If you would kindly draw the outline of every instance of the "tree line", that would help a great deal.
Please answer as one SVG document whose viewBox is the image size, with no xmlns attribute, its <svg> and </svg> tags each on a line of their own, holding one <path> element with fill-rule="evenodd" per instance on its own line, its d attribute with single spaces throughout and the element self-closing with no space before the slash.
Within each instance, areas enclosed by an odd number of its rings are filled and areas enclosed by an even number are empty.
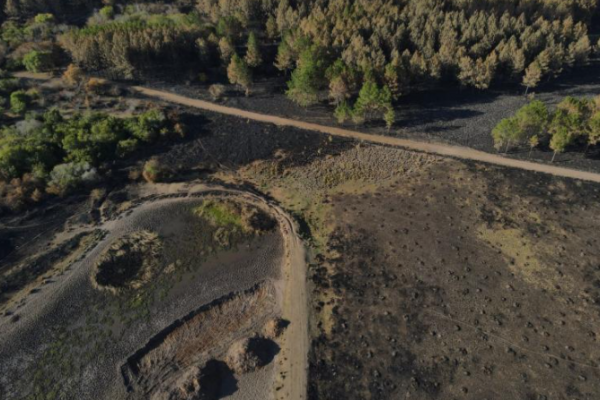
<svg viewBox="0 0 600 400">
<path fill-rule="evenodd" d="M 565 151 L 570 146 L 579 147 L 584 153 L 588 152 L 589 147 L 598 145 L 600 141 L 600 96 L 594 99 L 576 98 L 569 96 L 559 103 L 554 111 L 550 111 L 546 104 L 538 100 L 534 100 L 517 111 L 515 115 L 499 122 L 492 132 L 492 136 L 497 149 L 507 151 L 512 147 L 526 145 L 532 150 L 537 147 L 548 147 L 554 152 L 552 161 L 554 161 L 557 154 Z"/>
</svg>

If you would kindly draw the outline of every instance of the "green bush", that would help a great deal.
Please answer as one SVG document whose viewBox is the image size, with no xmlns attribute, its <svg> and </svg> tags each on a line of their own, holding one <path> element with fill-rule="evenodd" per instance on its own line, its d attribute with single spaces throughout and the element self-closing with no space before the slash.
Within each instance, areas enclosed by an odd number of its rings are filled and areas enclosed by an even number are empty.
<svg viewBox="0 0 600 400">
<path fill-rule="evenodd" d="M 23 59 L 23 64 L 27 70 L 27 71 L 36 73 L 50 70 L 53 66 L 52 52 L 46 51 L 40 51 L 34 50 L 25 55 Z"/>
<path fill-rule="evenodd" d="M 22 114 L 26 111 L 29 104 L 29 97 L 26 92 L 22 90 L 14 91 L 10 96 L 10 101 L 11 111 L 17 114 Z"/>
</svg>

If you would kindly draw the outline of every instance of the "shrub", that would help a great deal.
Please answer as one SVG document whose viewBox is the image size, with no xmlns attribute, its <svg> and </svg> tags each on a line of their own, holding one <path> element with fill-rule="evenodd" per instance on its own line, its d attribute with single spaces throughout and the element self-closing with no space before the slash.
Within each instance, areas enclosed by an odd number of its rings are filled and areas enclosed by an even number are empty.
<svg viewBox="0 0 600 400">
<path fill-rule="evenodd" d="M 52 53 L 48 51 L 41 51 L 33 50 L 25 55 L 23 58 L 23 64 L 27 70 L 27 71 L 36 73 L 50 70 L 53 66 L 53 60 Z"/>
<path fill-rule="evenodd" d="M 104 79 L 96 78 L 90 78 L 86 85 L 85 90 L 89 93 L 97 95 L 102 95 L 107 93 L 110 89 L 110 85 L 108 81 Z"/>
<path fill-rule="evenodd" d="M 226 90 L 224 85 L 218 84 L 214 84 L 209 87 L 209 93 L 214 101 L 216 101 L 221 100 Z"/>
<path fill-rule="evenodd" d="M 73 86 L 77 86 L 81 84 L 84 78 L 83 70 L 74 64 L 70 64 L 67 68 L 63 75 L 63 81 L 68 85 Z"/>
<path fill-rule="evenodd" d="M 158 159 L 154 158 L 145 163 L 142 174 L 145 180 L 150 183 L 154 183 L 163 181 L 168 175 L 168 170 L 162 165 Z"/>
<path fill-rule="evenodd" d="M 24 90 L 19 90 L 12 93 L 10 97 L 10 102 L 11 110 L 16 114 L 23 114 L 27 109 L 29 102 L 29 98 Z"/>
<path fill-rule="evenodd" d="M 99 177 L 97 170 L 87 162 L 75 162 L 56 165 L 50 174 L 49 186 L 47 191 L 50 193 L 62 196 L 83 185 L 90 184 L 98 181 Z"/>
</svg>

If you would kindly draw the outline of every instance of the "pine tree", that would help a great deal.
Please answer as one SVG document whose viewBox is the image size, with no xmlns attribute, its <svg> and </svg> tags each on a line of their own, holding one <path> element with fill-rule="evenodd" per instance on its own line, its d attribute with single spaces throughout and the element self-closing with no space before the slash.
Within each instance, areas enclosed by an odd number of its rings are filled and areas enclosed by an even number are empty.
<svg viewBox="0 0 600 400">
<path fill-rule="evenodd" d="M 320 87 L 323 76 L 323 61 L 321 58 L 320 50 L 315 46 L 311 46 L 303 51 L 299 58 L 297 67 L 292 74 L 291 79 L 288 83 L 288 88 L 286 94 L 291 100 L 304 107 L 318 103 L 318 91 Z"/>
<path fill-rule="evenodd" d="M 281 71 L 286 71 L 292 68 L 293 64 L 293 51 L 289 45 L 286 39 L 284 38 L 279 45 L 275 63 L 273 64 Z"/>
<path fill-rule="evenodd" d="M 226 64 L 230 62 L 231 58 L 235 53 L 235 48 L 230 38 L 228 37 L 222 37 L 219 41 L 218 46 L 219 44 L 219 49 L 221 57 L 221 61 L 222 60 L 224 64 Z"/>
<path fill-rule="evenodd" d="M 252 83 L 252 77 L 251 72 L 248 66 L 244 60 L 240 58 L 236 53 L 231 58 L 230 64 L 227 69 L 227 73 L 228 77 L 230 83 L 238 85 L 244 89 L 247 97 L 249 95 L 250 87 Z"/>
<path fill-rule="evenodd" d="M 541 80 L 543 74 L 542 69 L 537 61 L 532 62 L 526 70 L 523 78 L 522 85 L 526 87 L 526 95 L 530 88 L 534 88 L 538 85 Z"/>
<path fill-rule="evenodd" d="M 251 67 L 255 68 L 262 64 L 262 57 L 258 42 L 255 34 L 252 31 L 249 35 L 247 45 L 247 50 L 245 58 L 246 63 Z"/>
</svg>

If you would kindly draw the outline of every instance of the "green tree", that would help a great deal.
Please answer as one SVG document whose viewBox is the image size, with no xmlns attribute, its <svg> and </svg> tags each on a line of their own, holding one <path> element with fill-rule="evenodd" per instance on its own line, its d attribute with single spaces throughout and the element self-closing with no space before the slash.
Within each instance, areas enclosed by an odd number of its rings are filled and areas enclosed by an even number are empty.
<svg viewBox="0 0 600 400">
<path fill-rule="evenodd" d="M 227 69 L 227 73 L 230 84 L 235 84 L 241 87 L 245 90 L 245 95 L 248 96 L 250 91 L 250 87 L 252 83 L 252 74 L 245 61 L 236 54 L 234 54 Z"/>
<path fill-rule="evenodd" d="M 352 118 L 352 110 L 347 101 L 342 101 L 342 102 L 338 104 L 334 112 L 334 115 L 338 123 L 342 124 Z"/>
<path fill-rule="evenodd" d="M 386 115 L 390 110 L 393 111 L 392 103 L 392 95 L 388 87 L 379 88 L 375 82 L 371 81 L 367 81 L 363 84 L 353 110 L 353 118 L 355 122 L 360 123 L 380 116 L 387 123 L 391 114 Z"/>
<path fill-rule="evenodd" d="M 529 154 L 529 158 L 531 158 L 531 155 L 534 148 L 538 146 L 540 142 L 539 139 L 538 135 L 534 135 L 529 138 L 529 143 L 530 149 Z"/>
<path fill-rule="evenodd" d="M 542 101 L 535 100 L 519 109 L 515 116 L 520 134 L 519 139 L 525 139 L 534 136 L 540 137 L 544 135 L 547 129 L 550 115 L 546 106 Z"/>
<path fill-rule="evenodd" d="M 245 60 L 248 66 L 254 68 L 259 67 L 262 63 L 262 57 L 259 45 L 255 34 L 252 31 L 249 35 L 247 45 L 247 51 L 245 56 Z"/>
<path fill-rule="evenodd" d="M 526 87 L 526 95 L 530 88 L 534 88 L 538 85 L 541 80 L 543 73 L 542 69 L 538 61 L 534 61 L 534 62 L 530 64 L 528 68 L 526 69 L 525 74 L 523 78 L 522 85 Z"/>
<path fill-rule="evenodd" d="M 561 153 L 565 151 L 567 147 L 572 143 L 573 137 L 565 126 L 560 126 L 553 131 L 552 136 L 550 142 L 550 148 L 554 151 L 553 156 L 551 162 L 554 162 L 556 157 L 557 153 Z"/>
<path fill-rule="evenodd" d="M 600 112 L 596 112 L 590 117 L 588 125 L 589 125 L 587 145 L 585 150 L 586 154 L 589 146 L 594 146 L 600 143 Z"/>
<path fill-rule="evenodd" d="M 510 145 L 514 140 L 514 138 L 519 136 L 519 125 L 517 119 L 513 117 L 514 118 L 506 118 L 501 120 L 492 131 L 492 136 L 494 140 L 494 145 L 496 149 L 500 150 L 502 146 L 506 146 L 505 151 L 506 153 Z"/>
<path fill-rule="evenodd" d="M 10 101 L 11 111 L 17 114 L 22 114 L 26 111 L 29 104 L 29 97 L 26 92 L 22 90 L 19 90 L 12 93 L 10 97 Z"/>
<path fill-rule="evenodd" d="M 274 64 L 280 71 L 285 71 L 289 70 L 293 67 L 294 57 L 293 51 L 291 47 L 285 37 L 279 45 L 277 53 L 276 60 Z"/>
<path fill-rule="evenodd" d="M 389 108 L 384 114 L 384 120 L 386 124 L 388 131 L 390 130 L 395 122 L 396 117 L 395 112 L 393 108 Z"/>
<path fill-rule="evenodd" d="M 294 102 L 304 107 L 318 103 L 318 92 L 322 82 L 324 73 L 324 63 L 321 55 L 320 50 L 317 46 L 310 46 L 303 51 L 300 55 L 297 66 L 292 74 L 291 79 L 287 84 L 288 88 L 286 95 Z"/>
</svg>

